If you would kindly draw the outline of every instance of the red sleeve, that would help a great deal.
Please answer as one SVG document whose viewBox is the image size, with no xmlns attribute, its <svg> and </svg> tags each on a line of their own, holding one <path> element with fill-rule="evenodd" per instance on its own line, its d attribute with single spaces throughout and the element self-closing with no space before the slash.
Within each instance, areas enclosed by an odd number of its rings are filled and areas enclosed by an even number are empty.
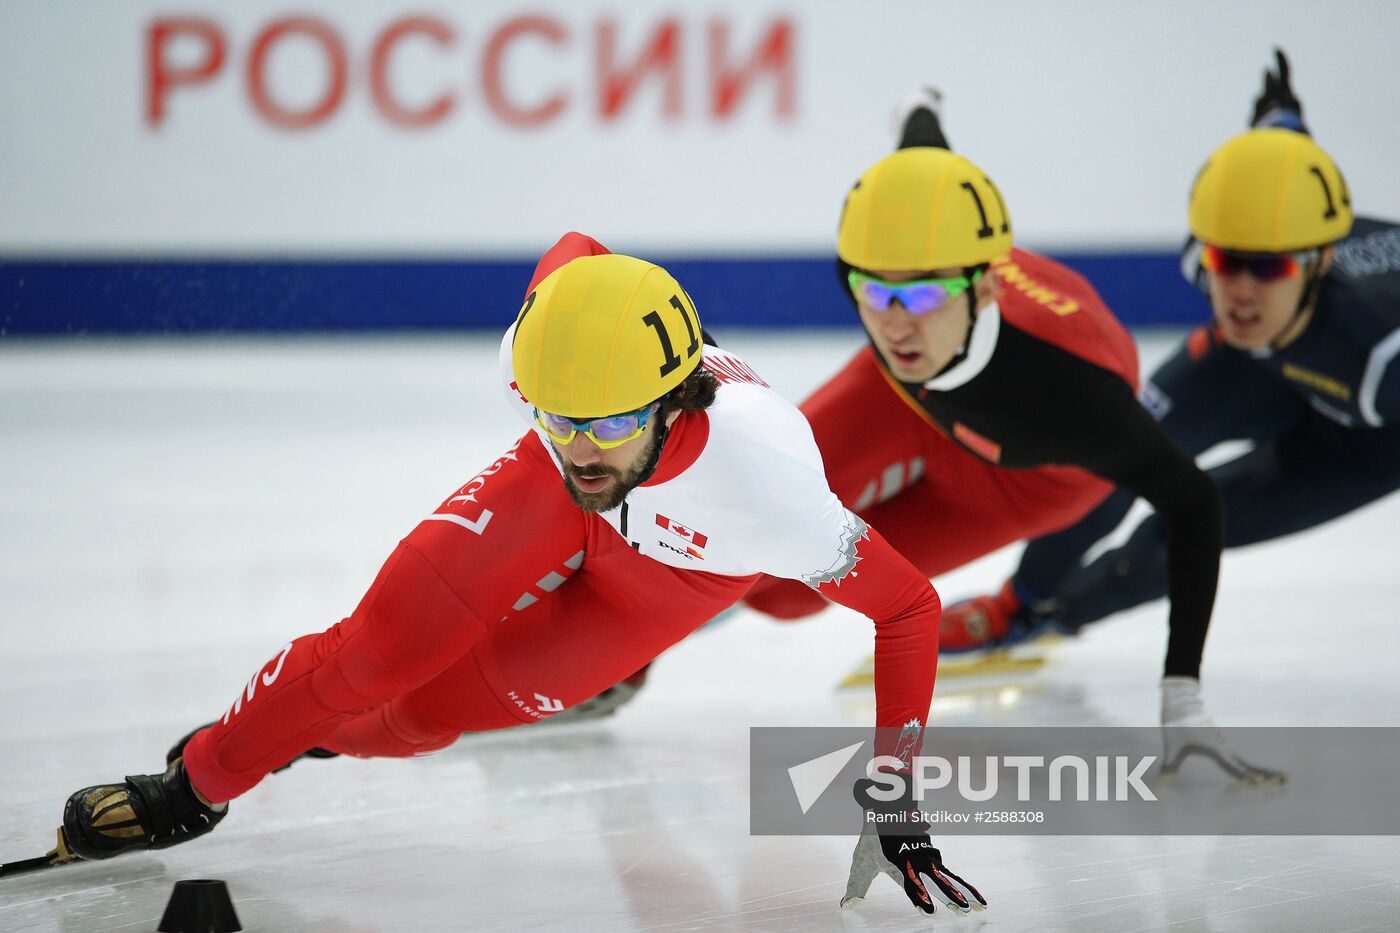
<svg viewBox="0 0 1400 933">
<path fill-rule="evenodd" d="M 544 278 L 571 260 L 579 257 L 610 254 L 610 250 L 594 239 L 578 232 L 569 232 L 562 236 L 559 241 L 543 255 L 536 268 L 526 292 L 533 290 Z"/>
<path fill-rule="evenodd" d="M 554 575 L 567 579 L 581 564 L 585 542 L 584 513 L 571 501 L 556 466 L 533 431 L 521 437 L 511 449 L 461 487 L 405 539 L 477 618 L 489 627 L 541 599 Z"/>
<path fill-rule="evenodd" d="M 838 581 L 821 584 L 816 590 L 826 598 L 868 616 L 875 624 L 875 685 L 878 727 L 902 727 L 915 720 L 921 728 L 925 724 L 932 697 L 937 664 L 941 602 L 931 583 L 874 529 L 868 529 L 866 538 L 859 543 L 857 567 Z"/>
</svg>

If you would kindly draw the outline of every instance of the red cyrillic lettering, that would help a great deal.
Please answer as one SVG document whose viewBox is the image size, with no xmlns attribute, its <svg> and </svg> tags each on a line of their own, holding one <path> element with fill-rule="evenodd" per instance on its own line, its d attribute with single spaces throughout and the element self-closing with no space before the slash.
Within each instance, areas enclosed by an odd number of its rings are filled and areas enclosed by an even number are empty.
<svg viewBox="0 0 1400 933">
<path fill-rule="evenodd" d="M 659 72 L 664 82 L 663 113 L 668 118 L 679 117 L 682 106 L 682 74 L 680 64 L 680 25 L 675 19 L 667 19 L 659 23 L 649 43 L 633 64 L 624 70 L 616 64 L 616 23 L 610 19 L 599 22 L 597 29 L 596 62 L 599 116 L 606 120 L 614 119 L 626 105 L 628 100 L 650 72 Z"/>
<path fill-rule="evenodd" d="M 185 17 L 155 19 L 147 28 L 147 95 L 146 118 L 151 127 L 159 125 L 164 120 L 166 96 L 177 86 L 198 84 L 208 81 L 222 68 L 226 54 L 226 41 L 222 31 L 216 23 L 209 19 Z M 191 37 L 203 41 L 204 53 L 199 62 L 191 66 L 177 67 L 166 60 L 165 54 L 168 43 L 181 37 Z"/>
<path fill-rule="evenodd" d="M 370 71 L 370 88 L 373 101 L 382 115 L 391 122 L 407 128 L 421 128 L 440 121 L 453 109 L 456 101 L 450 92 L 443 94 L 425 106 L 415 109 L 405 107 L 396 100 L 390 90 L 388 78 L 389 60 L 396 46 L 404 39 L 413 35 L 425 36 L 439 46 L 448 46 L 456 39 L 453 29 L 438 18 L 414 16 L 395 21 L 380 36 L 372 49 Z"/>
<path fill-rule="evenodd" d="M 323 122 L 333 114 L 344 97 L 347 81 L 347 55 L 344 45 L 334 30 L 324 22 L 310 17 L 288 17 L 271 22 L 256 38 L 249 56 L 246 76 L 250 97 L 258 113 L 273 125 L 286 129 L 306 129 Z M 298 111 L 284 107 L 272 100 L 266 88 L 266 60 L 272 47 L 284 38 L 298 33 L 314 40 L 325 52 L 330 71 L 330 79 L 321 100 L 309 108 Z"/>
<path fill-rule="evenodd" d="M 775 113 L 787 120 L 794 116 L 796 95 L 794 25 L 790 19 L 781 18 L 774 21 L 759 41 L 746 62 L 736 68 L 729 63 L 729 24 L 721 20 L 711 20 L 708 32 L 708 55 L 711 87 L 710 106 L 712 117 L 723 119 L 731 116 L 751 86 L 764 72 L 773 75 L 776 81 Z"/>
<path fill-rule="evenodd" d="M 534 34 L 557 46 L 568 40 L 566 30 L 555 20 L 539 16 L 523 16 L 509 20 L 493 33 L 485 48 L 482 64 L 482 86 L 486 102 L 493 113 L 505 122 L 524 127 L 537 126 L 556 117 L 566 107 L 567 99 L 563 92 L 553 94 L 534 107 L 521 107 L 509 99 L 503 87 L 502 62 L 508 46 L 518 38 L 527 34 Z"/>
</svg>

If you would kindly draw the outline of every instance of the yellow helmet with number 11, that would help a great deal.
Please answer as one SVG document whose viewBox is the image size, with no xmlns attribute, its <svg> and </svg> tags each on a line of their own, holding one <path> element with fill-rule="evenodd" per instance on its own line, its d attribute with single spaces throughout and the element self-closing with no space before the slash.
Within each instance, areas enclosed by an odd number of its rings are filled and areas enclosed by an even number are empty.
<svg viewBox="0 0 1400 933">
<path fill-rule="evenodd" d="M 853 186 L 844 205 L 838 231 L 838 256 L 851 266 L 869 270 L 925 270 L 978 266 L 1009 253 L 1012 243 L 1011 225 L 1002 196 L 990 178 L 968 159 L 941 148 L 915 147 L 898 150 L 872 165 Z"/>
<path fill-rule="evenodd" d="M 528 295 L 517 318 L 512 354 L 516 384 L 527 401 L 542 411 L 577 419 L 596 418 L 634 411 L 650 404 L 679 386 L 697 367 L 701 358 L 701 327 L 696 308 L 687 293 L 664 268 L 623 254 L 576 257 L 551 273 Z"/>
</svg>

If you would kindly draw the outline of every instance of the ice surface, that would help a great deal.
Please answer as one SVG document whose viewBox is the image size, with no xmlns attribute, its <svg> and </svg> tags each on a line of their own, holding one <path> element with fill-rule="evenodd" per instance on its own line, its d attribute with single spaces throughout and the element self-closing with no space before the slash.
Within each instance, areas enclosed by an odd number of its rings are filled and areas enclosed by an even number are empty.
<svg viewBox="0 0 1400 933">
<path fill-rule="evenodd" d="M 981 918 L 917 918 L 895 885 L 881 878 L 857 912 L 839 911 L 852 840 L 748 836 L 747 727 L 869 723 L 869 695 L 837 695 L 833 684 L 870 651 L 869 623 L 838 608 L 800 625 L 778 625 L 741 612 L 666 654 L 640 700 L 606 723 L 478 735 L 420 761 L 304 761 L 235 802 L 229 819 L 210 837 L 183 847 L 0 881 L 0 931 L 153 931 L 176 879 L 225 878 L 247 929 L 288 933 L 490 930 L 662 930 L 1351 931 L 1400 929 L 1400 849 L 1394 838 L 939 837 L 949 864 L 980 886 L 993 905 Z M 354 606 L 394 541 L 522 432 L 494 386 L 495 339 L 453 338 L 0 342 L 0 857 L 25 858 L 48 848 L 66 795 L 84 785 L 157 768 L 170 741 L 225 709 L 244 680 L 291 636 L 328 627 Z M 1208 702 L 1227 724 L 1400 725 L 1400 654 L 1396 642 L 1398 498 L 1317 531 L 1228 556 L 1204 671 Z M 1152 724 L 1166 618 L 1160 602 L 1095 627 L 1011 690 L 940 681 L 933 723 Z M 721 334 L 782 392 L 798 399 L 859 345 L 857 334 Z M 937 581 L 946 599 L 998 585 L 1015 559 L 1009 550 Z M 1144 342 L 1149 364 L 1170 346 L 1161 336 Z"/>
</svg>

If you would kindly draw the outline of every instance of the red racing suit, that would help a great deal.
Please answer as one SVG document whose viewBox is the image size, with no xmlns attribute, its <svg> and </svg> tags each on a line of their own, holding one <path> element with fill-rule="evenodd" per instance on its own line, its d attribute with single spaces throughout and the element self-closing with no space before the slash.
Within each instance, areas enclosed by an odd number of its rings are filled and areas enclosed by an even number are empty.
<svg viewBox="0 0 1400 933">
<path fill-rule="evenodd" d="M 1171 617 L 1167 672 L 1196 674 L 1214 601 L 1222 533 L 1219 497 L 1211 480 L 1177 447 L 1137 399 L 1138 367 L 1134 341 L 1084 278 L 1052 260 L 1019 249 L 992 264 L 1000 280 L 997 300 L 979 310 L 962 355 L 945 371 L 921 384 L 898 383 L 869 346 L 802 405 L 824 459 L 831 488 L 928 576 L 937 576 L 1011 543 L 1068 527 L 1098 505 L 1116 485 L 1147 499 L 1167 525 Z M 745 598 L 750 606 L 780 619 L 801 618 L 826 605 L 818 594 L 775 575 L 763 578 Z"/>
<path fill-rule="evenodd" d="M 399 543 L 352 614 L 328 630 L 294 639 L 254 674 L 219 721 L 195 735 L 185 747 L 185 768 L 195 788 L 213 803 L 229 800 L 252 788 L 262 777 L 313 746 L 359 757 L 417 755 L 447 746 L 463 732 L 532 723 L 595 695 L 638 669 L 742 596 L 762 573 L 798 581 L 874 620 L 878 726 L 922 728 L 933 691 L 940 603 L 926 577 L 832 494 L 808 423 L 738 356 L 707 346 L 702 363 L 722 383 L 709 410 L 681 413 L 669 431 L 655 473 L 609 513 L 585 513 L 568 498 L 550 443 L 536 427 L 449 497 Z M 603 251 L 593 240 L 571 233 L 542 259 L 531 285 L 571 258 Z M 507 333 L 503 346 L 502 382 L 514 406 L 533 424 L 528 403 L 514 390 Z"/>
</svg>

